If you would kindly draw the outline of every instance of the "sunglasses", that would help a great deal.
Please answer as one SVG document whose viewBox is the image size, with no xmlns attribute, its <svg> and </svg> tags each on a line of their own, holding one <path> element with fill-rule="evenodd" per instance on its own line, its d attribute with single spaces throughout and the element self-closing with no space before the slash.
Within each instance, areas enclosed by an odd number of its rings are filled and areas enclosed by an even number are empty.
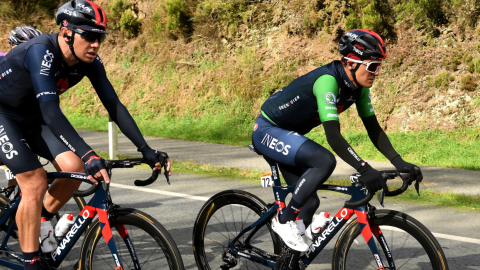
<svg viewBox="0 0 480 270">
<path fill-rule="evenodd" d="M 77 33 L 85 40 L 92 43 L 96 41 L 97 39 L 99 43 L 100 43 L 104 42 L 106 38 L 106 34 L 97 33 L 85 31 L 75 29 L 73 30 L 76 34 Z"/>
<path fill-rule="evenodd" d="M 366 70 L 371 73 L 377 73 L 380 69 L 383 62 L 384 61 L 375 61 L 367 62 L 359 60 L 355 60 L 350 58 L 345 57 L 345 59 L 349 60 L 353 62 L 366 65 Z"/>
</svg>

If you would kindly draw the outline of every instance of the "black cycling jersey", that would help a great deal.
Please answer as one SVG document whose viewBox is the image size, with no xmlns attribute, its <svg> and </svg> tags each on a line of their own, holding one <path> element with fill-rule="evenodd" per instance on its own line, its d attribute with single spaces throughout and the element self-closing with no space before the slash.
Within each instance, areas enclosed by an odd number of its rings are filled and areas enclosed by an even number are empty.
<svg viewBox="0 0 480 270">
<path fill-rule="evenodd" d="M 12 49 L 8 54 L 0 59 L 0 114 L 14 120 L 22 126 L 28 123 L 40 124 L 45 123 L 56 137 L 65 144 L 68 148 L 81 157 L 91 149 L 79 136 L 65 117 L 61 112 L 59 106 L 59 95 L 82 80 L 85 76 L 89 78 L 100 99 L 126 136 L 139 148 L 147 144 L 146 143 L 132 118 L 126 109 L 119 101 L 115 91 L 108 79 L 102 61 L 98 55 L 92 63 L 79 63 L 69 67 L 63 57 L 58 41 L 58 33 L 55 34 L 44 34 L 29 41 L 21 44 Z"/>
<path fill-rule="evenodd" d="M 286 87 L 269 97 L 261 107 L 262 113 L 279 127 L 296 132 L 303 135 L 323 122 L 333 120 L 339 120 L 338 115 L 349 108 L 354 103 L 356 103 L 358 111 L 361 117 L 367 117 L 373 115 L 374 111 L 371 104 L 369 90 L 368 88 L 355 89 L 344 69 L 340 61 L 334 61 L 326 65 L 316 69 L 294 80 Z"/>
</svg>

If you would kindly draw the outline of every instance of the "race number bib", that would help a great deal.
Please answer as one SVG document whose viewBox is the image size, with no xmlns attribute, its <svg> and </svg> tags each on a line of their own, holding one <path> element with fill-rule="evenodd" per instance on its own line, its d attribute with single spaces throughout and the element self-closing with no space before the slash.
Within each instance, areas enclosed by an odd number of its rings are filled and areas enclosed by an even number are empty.
<svg viewBox="0 0 480 270">
<path fill-rule="evenodd" d="M 261 181 L 262 187 L 269 187 L 273 185 L 273 181 L 271 172 L 266 174 L 262 174 L 261 177 Z"/>
<path fill-rule="evenodd" d="M 10 180 L 15 178 L 14 174 L 11 171 L 7 166 L 4 166 L 5 175 L 7 180 Z"/>
</svg>

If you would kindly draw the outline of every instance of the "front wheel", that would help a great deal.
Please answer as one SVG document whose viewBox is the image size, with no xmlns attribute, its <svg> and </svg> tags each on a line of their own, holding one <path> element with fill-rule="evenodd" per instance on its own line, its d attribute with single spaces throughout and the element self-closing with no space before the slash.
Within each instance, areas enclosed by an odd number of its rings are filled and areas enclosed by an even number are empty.
<svg viewBox="0 0 480 270">
<path fill-rule="evenodd" d="M 116 269 L 115 259 L 120 260 L 124 269 L 159 269 L 184 270 L 183 262 L 179 251 L 173 239 L 165 228 L 157 221 L 147 214 L 135 209 L 116 209 L 109 219 L 113 237 L 110 241 L 114 241 L 120 258 L 114 258 L 109 248 L 102 236 L 102 232 L 98 219 L 91 225 L 91 229 L 87 233 L 82 247 L 81 264 L 81 269 L 87 270 L 98 269 Z M 131 242 L 127 240 L 131 238 Z"/>
<path fill-rule="evenodd" d="M 389 265 L 387 260 L 388 252 L 383 250 L 380 244 L 381 239 L 379 237 L 375 242 L 386 270 L 390 269 L 405 270 L 415 269 L 422 270 L 448 270 L 447 261 L 440 245 L 430 231 L 417 220 L 403 213 L 391 210 L 376 210 L 374 218 L 370 220 L 371 226 L 375 224 L 379 226 L 394 262 L 394 265 Z M 377 269 L 377 264 L 369 247 L 362 236 L 358 220 L 356 219 L 351 221 L 342 233 L 337 241 L 333 257 L 332 269 L 337 270 L 356 269 L 366 269 L 370 270 Z"/>
<path fill-rule="evenodd" d="M 264 202 L 256 196 L 248 192 L 237 190 L 228 190 L 219 193 L 210 198 L 204 205 L 200 211 L 195 222 L 193 234 L 193 247 L 195 259 L 199 270 L 236 269 L 270 269 L 262 265 L 257 264 L 252 261 L 234 255 L 230 252 L 229 245 L 234 238 L 245 228 L 249 226 L 260 218 L 266 212 L 266 206 Z M 236 243 L 237 249 L 252 255 L 269 254 L 274 256 L 280 254 L 282 250 L 282 246 L 280 238 L 271 230 L 270 219 L 263 226 L 259 226 L 257 231 L 253 234 L 251 238 L 247 238 L 251 231 L 242 236 Z"/>
</svg>

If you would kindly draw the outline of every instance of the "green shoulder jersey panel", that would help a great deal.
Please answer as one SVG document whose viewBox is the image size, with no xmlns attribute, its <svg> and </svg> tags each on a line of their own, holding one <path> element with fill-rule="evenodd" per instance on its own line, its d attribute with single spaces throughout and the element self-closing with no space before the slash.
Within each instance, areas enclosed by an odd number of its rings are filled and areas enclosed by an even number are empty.
<svg viewBox="0 0 480 270">
<path fill-rule="evenodd" d="M 321 122 L 330 121 L 334 120 L 339 122 L 339 113 L 337 109 L 338 85 L 336 80 L 333 76 L 329 75 L 321 75 L 315 82 L 313 88 L 313 92 L 317 99 L 318 111 Z"/>
<path fill-rule="evenodd" d="M 371 116 L 375 114 L 371 101 L 370 90 L 369 88 L 363 88 L 362 92 L 359 99 L 355 102 L 358 114 L 361 118 L 363 118 Z"/>
</svg>

